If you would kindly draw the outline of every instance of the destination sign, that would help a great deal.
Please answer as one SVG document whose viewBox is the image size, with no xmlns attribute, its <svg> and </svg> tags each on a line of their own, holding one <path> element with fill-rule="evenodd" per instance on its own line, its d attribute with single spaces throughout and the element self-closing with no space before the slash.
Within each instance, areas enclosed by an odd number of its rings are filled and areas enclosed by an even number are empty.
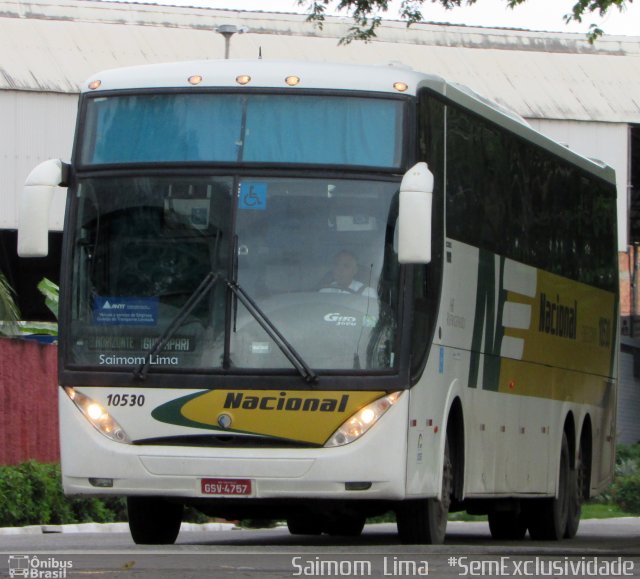
<svg viewBox="0 0 640 579">
<path fill-rule="evenodd" d="M 130 351 L 147 351 L 152 349 L 158 338 L 158 336 L 108 336 L 89 336 L 84 340 L 89 350 L 98 350 L 103 351 L 107 350 Z M 175 336 L 169 340 L 161 350 L 167 352 L 191 352 L 195 350 L 195 342 L 192 337 L 179 336 Z"/>
</svg>

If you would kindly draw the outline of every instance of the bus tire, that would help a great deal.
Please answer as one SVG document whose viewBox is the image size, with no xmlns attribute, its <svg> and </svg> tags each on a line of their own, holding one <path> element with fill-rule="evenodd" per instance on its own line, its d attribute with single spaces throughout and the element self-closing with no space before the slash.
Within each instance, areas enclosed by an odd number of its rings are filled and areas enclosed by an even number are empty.
<svg viewBox="0 0 640 579">
<path fill-rule="evenodd" d="M 155 497 L 127 497 L 127 507 L 130 532 L 135 544 L 148 544 L 152 545 L 173 544 L 178 536 L 182 520 L 183 510 L 183 505 Z"/>
<path fill-rule="evenodd" d="M 401 541 L 405 544 L 442 544 L 444 541 L 453 486 L 453 467 L 450 459 L 449 440 L 448 435 L 445 444 L 445 452 L 443 464 L 443 470 L 442 491 L 440 499 L 426 499 L 403 501 L 396 511 L 397 525 L 398 531 Z"/>
<path fill-rule="evenodd" d="M 587 467 L 587 463 L 584 459 L 582 445 L 581 445 L 576 463 L 576 467 L 571 470 L 569 483 L 568 514 L 566 529 L 564 535 L 565 538 L 573 538 L 577 533 L 581 516 L 581 509 L 585 494 L 585 483 L 588 475 L 586 471 Z"/>
<path fill-rule="evenodd" d="M 571 490 L 571 475 L 569 445 L 565 432 L 562 439 L 559 472 L 559 486 L 556 498 L 530 500 L 528 516 L 528 524 L 530 536 L 534 540 L 561 540 L 565 535 L 569 514 L 569 509 Z"/>
<path fill-rule="evenodd" d="M 515 541 L 524 539 L 527 531 L 527 523 L 523 515 L 520 511 L 494 511 L 489 513 L 488 520 L 492 539 L 497 540 L 513 540 Z"/>
</svg>

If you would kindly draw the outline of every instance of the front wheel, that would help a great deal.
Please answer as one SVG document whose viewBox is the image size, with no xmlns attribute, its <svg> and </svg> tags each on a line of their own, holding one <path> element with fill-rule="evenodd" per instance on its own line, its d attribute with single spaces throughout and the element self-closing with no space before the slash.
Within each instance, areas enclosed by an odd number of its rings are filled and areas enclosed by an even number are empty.
<svg viewBox="0 0 640 579">
<path fill-rule="evenodd" d="M 183 508 L 182 503 L 173 503 L 161 498 L 151 497 L 127 497 L 127 506 L 130 532 L 135 544 L 148 544 L 152 545 L 173 544 L 178 536 L 182 520 Z"/>
<path fill-rule="evenodd" d="M 406 544 L 442 544 L 444 541 L 453 486 L 453 467 L 450 459 L 449 442 L 447 437 L 445 448 L 441 497 L 437 499 L 424 499 L 413 501 L 404 501 L 398 508 L 396 512 L 398 533 L 402 542 Z"/>
</svg>

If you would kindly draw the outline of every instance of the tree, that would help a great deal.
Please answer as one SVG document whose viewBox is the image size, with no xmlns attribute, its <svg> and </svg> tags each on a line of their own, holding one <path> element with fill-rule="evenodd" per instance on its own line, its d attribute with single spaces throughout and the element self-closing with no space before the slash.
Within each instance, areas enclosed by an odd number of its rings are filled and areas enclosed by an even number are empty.
<svg viewBox="0 0 640 579">
<path fill-rule="evenodd" d="M 297 0 L 298 4 L 306 7 L 309 14 L 308 20 L 317 23 L 320 29 L 324 21 L 327 8 L 333 7 L 338 11 L 344 11 L 353 18 L 354 22 L 348 33 L 339 43 L 343 44 L 356 40 L 368 41 L 375 37 L 375 32 L 382 20 L 380 14 L 388 12 L 390 0 Z M 563 17 L 565 22 L 582 22 L 584 18 L 597 13 L 601 18 L 614 7 L 621 11 L 634 0 L 576 0 L 571 12 Z M 443 5 L 446 9 L 453 9 L 464 4 L 468 5 L 475 4 L 478 0 L 402 0 L 400 7 L 400 17 L 409 25 L 423 20 L 422 5 L 430 2 Z M 587 36 L 590 42 L 593 42 L 605 32 L 597 24 L 591 24 Z M 531 0 L 504 0 L 507 7 L 512 8 Z"/>
<path fill-rule="evenodd" d="M 11 335 L 17 333 L 17 322 L 20 318 L 20 314 L 14 299 L 14 292 L 4 275 L 0 271 L 0 335 Z"/>
</svg>

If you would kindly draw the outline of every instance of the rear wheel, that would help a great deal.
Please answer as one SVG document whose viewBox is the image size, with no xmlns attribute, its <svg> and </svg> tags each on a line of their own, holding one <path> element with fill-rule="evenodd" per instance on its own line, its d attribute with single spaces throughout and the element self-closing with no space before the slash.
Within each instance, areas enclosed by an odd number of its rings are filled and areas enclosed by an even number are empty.
<svg viewBox="0 0 640 579">
<path fill-rule="evenodd" d="M 581 508 L 585 495 L 585 481 L 588 480 L 587 467 L 587 463 L 583 454 L 582 444 L 579 451 L 576 468 L 571 471 L 569 483 L 568 513 L 567 523 L 564 538 L 573 538 L 577 533 L 581 516 Z"/>
<path fill-rule="evenodd" d="M 445 449 L 443 469 L 442 490 L 440 499 L 425 499 L 414 501 L 404 501 L 397 510 L 397 528 L 402 542 L 406 544 L 440 544 L 444 542 L 453 485 L 453 467 L 450 459 L 449 442 L 448 436 L 445 445 Z"/>
<path fill-rule="evenodd" d="M 572 481 L 568 440 L 566 434 L 563 435 L 561 450 L 559 473 L 559 486 L 556 498 L 534 500 L 529 503 L 527 518 L 531 538 L 535 540 L 560 540 L 564 537 L 569 517 L 571 488 L 576 486 Z"/>
<path fill-rule="evenodd" d="M 155 545 L 166 544 L 173 544 L 178 536 L 182 520 L 183 510 L 183 505 L 179 503 L 173 503 L 161 498 L 149 497 L 127 497 L 127 506 L 130 532 L 135 544 L 151 544 Z"/>
</svg>

